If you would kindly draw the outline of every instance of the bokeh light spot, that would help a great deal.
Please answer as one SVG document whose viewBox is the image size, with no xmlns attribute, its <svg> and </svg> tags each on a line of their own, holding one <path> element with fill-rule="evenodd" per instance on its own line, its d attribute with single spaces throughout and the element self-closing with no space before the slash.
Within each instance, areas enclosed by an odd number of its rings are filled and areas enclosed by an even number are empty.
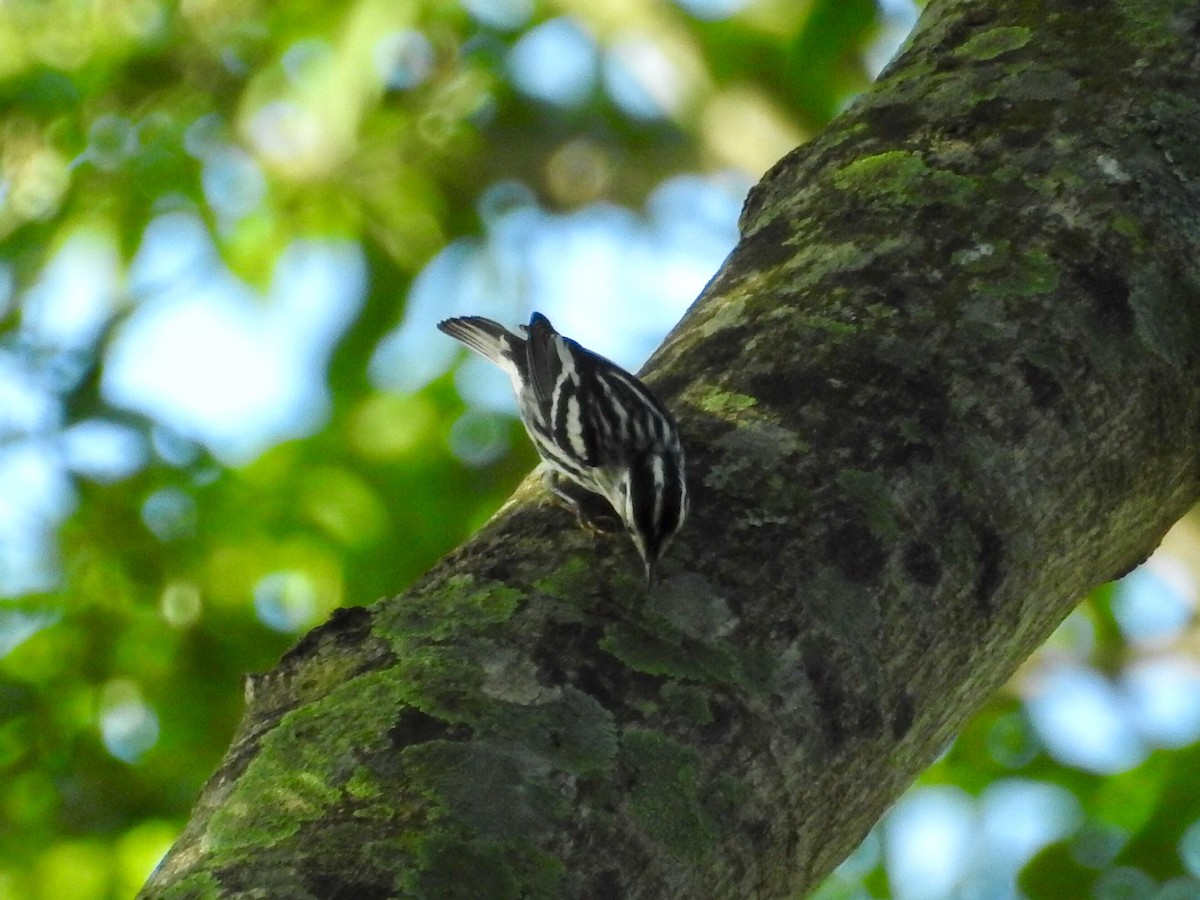
<svg viewBox="0 0 1200 900">
<path fill-rule="evenodd" d="M 15 435 L 49 431 L 58 426 L 62 418 L 62 412 L 56 395 L 48 381 L 45 371 L 39 368 L 29 355 L 0 350 L 0 436 L 8 439 Z"/>
<path fill-rule="evenodd" d="M 207 113 L 197 118 L 185 129 L 183 145 L 187 153 L 202 160 L 212 153 L 225 148 L 228 143 L 228 123 L 217 113 Z"/>
<path fill-rule="evenodd" d="M 1125 845 L 1130 835 L 1123 829 L 1110 823 L 1101 821 L 1087 821 L 1077 832 L 1070 844 L 1071 857 L 1081 865 L 1095 869 L 1100 869 L 1110 864 Z"/>
<path fill-rule="evenodd" d="M 56 533 L 59 526 L 74 509 L 77 497 L 72 481 L 60 464 L 53 442 L 47 440 L 19 440 L 0 445 L 0 596 L 12 596 L 52 589 L 60 581 Z"/>
<path fill-rule="evenodd" d="M 117 307 L 117 295 L 120 278 L 120 260 L 112 235 L 104 229 L 83 227 L 74 231 L 59 248 L 36 282 L 26 293 L 21 306 L 21 337 L 37 346 L 70 349 L 91 348 Z"/>
<path fill-rule="evenodd" d="M 1028 764 L 1036 757 L 1039 750 L 1039 744 L 1027 719 L 1021 712 L 1011 712 L 998 717 L 987 731 L 987 747 L 990 754 L 995 761 L 1008 768 L 1019 768 Z"/>
<path fill-rule="evenodd" d="M 1113 616 L 1128 639 L 1135 641 L 1166 641 L 1178 635 L 1192 619 L 1196 604 L 1196 587 L 1185 564 L 1165 554 L 1157 554 L 1117 583 L 1112 600 Z"/>
<path fill-rule="evenodd" d="M 202 609 L 202 596 L 199 586 L 192 582 L 175 580 L 168 583 L 161 593 L 159 606 L 162 617 L 172 627 L 181 629 L 193 625 L 200 617 Z"/>
<path fill-rule="evenodd" d="M 201 179 L 206 198 L 211 208 L 224 219 L 235 221 L 250 214 L 260 207 L 267 192 L 267 182 L 261 169 L 251 155 L 236 147 L 228 147 L 208 154 L 203 165 Z"/>
<path fill-rule="evenodd" d="M 1167 881 L 1160 885 L 1153 896 L 1153 900 L 1198 900 L 1200 896 L 1200 880 L 1187 876 L 1183 876 Z"/>
<path fill-rule="evenodd" d="M 303 487 L 300 504 L 308 518 L 319 526 L 334 539 L 347 546 L 362 547 L 371 545 L 386 531 L 388 520 L 386 508 L 380 497 L 362 480 L 346 469 L 326 466 L 309 470 Z"/>
<path fill-rule="evenodd" d="M 639 35 L 631 35 L 619 39 L 610 46 L 604 57 L 603 68 L 603 80 L 606 91 L 615 104 L 628 115 L 638 119 L 659 119 L 678 112 L 684 103 L 685 83 L 682 75 L 660 45 L 650 38 Z"/>
<path fill-rule="evenodd" d="M 716 21 L 729 18 L 747 6 L 749 0 L 676 0 L 677 4 L 688 13 L 698 19 L 709 21 Z"/>
<path fill-rule="evenodd" d="M 100 719 L 100 728 L 104 744 L 113 756 L 128 763 L 134 763 L 158 742 L 159 730 L 158 717 L 150 706 L 142 699 L 140 691 L 133 682 L 123 679 L 108 682 L 102 693 Z"/>
<path fill-rule="evenodd" d="M 1178 847 L 1178 852 L 1185 869 L 1195 877 L 1200 878 L 1200 820 L 1197 820 L 1187 827 L 1181 836 Z"/>
<path fill-rule="evenodd" d="M 335 51 L 328 41 L 318 38 L 305 38 L 292 43 L 281 56 L 281 65 L 291 83 L 302 86 L 306 80 L 318 77 L 335 61 Z"/>
<path fill-rule="evenodd" d="M 0 659 L 42 630 L 60 620 L 60 615 L 50 610 L 33 613 L 17 610 L 0 610 Z"/>
<path fill-rule="evenodd" d="M 467 412 L 453 424 L 449 437 L 450 448 L 456 457 L 468 465 L 475 467 L 481 467 L 491 464 L 507 453 L 511 446 L 508 419 L 494 414 Z"/>
<path fill-rule="evenodd" d="M 394 89 L 403 90 L 415 87 L 425 81 L 432 72 L 434 64 L 434 51 L 429 39 L 421 32 L 410 28 L 385 35 L 376 42 L 373 50 L 375 67 L 383 83 Z"/>
<path fill-rule="evenodd" d="M 149 455 L 145 439 L 141 432 L 129 426 L 100 419 L 88 419 L 75 424 L 63 432 L 60 439 L 64 463 L 74 473 L 102 483 L 111 483 L 128 477 L 145 465 Z"/>
<path fill-rule="evenodd" d="M 1005 778 L 993 782 L 981 794 L 979 800 L 980 835 L 986 843 L 985 855 L 990 865 L 1006 869 L 1014 874 L 1048 843 L 1070 836 L 1079 826 L 1082 816 L 1079 802 L 1071 792 L 1057 784 L 1016 778 Z"/>
<path fill-rule="evenodd" d="M 262 159 L 296 178 L 307 178 L 324 172 L 332 161 L 327 132 L 318 118 L 310 110 L 291 100 L 276 100 L 267 103 L 255 110 L 246 121 L 246 134 Z"/>
<path fill-rule="evenodd" d="M 1113 685 L 1097 672 L 1079 665 L 1062 665 L 1040 676 L 1026 700 L 1028 713 L 1042 743 L 1051 754 L 1066 764 L 1102 773 L 1124 772 L 1143 760 L 1146 750 L 1127 720 L 1123 700 Z"/>
<path fill-rule="evenodd" d="M 305 629 L 312 624 L 318 611 L 318 600 L 316 588 L 307 574 L 296 570 L 274 572 L 262 577 L 253 589 L 254 607 L 259 619 L 266 625 L 276 631 L 292 633 Z"/>
<path fill-rule="evenodd" d="M 42 853 L 38 867 L 39 897 L 57 900 L 108 900 L 112 862 L 106 846 L 98 840 L 61 841 Z"/>
<path fill-rule="evenodd" d="M 1118 867 L 1103 872 L 1097 879 L 1092 890 L 1093 900 L 1152 900 L 1156 895 L 1158 886 L 1153 878 L 1142 870 L 1131 867 Z"/>
<path fill-rule="evenodd" d="M 887 819 L 884 833 L 888 877 L 896 898 L 946 898 L 966 874 L 975 825 L 976 815 L 972 798 L 955 786 L 915 788 L 899 800 Z"/>
<path fill-rule="evenodd" d="M 189 440 L 176 432 L 157 423 L 151 428 L 150 435 L 151 445 L 155 453 L 162 461 L 171 466 L 178 467 L 183 467 L 191 465 L 199 458 L 200 452 L 194 441 Z"/>
<path fill-rule="evenodd" d="M 542 23 L 525 33 L 513 47 L 508 58 L 509 73 L 514 85 L 522 92 L 535 99 L 565 107 L 576 106 L 583 102 L 593 90 L 597 74 L 598 52 L 593 39 L 576 20 L 565 16 Z"/>
<path fill-rule="evenodd" d="M 437 408 L 427 400 L 416 395 L 388 394 L 373 394 L 361 403 L 350 419 L 349 438 L 357 452 L 367 458 L 378 460 L 394 459 L 423 448 L 438 423 Z"/>
<path fill-rule="evenodd" d="M 1182 653 L 1138 661 L 1126 667 L 1120 677 L 1120 683 L 1126 697 L 1130 719 L 1144 737 L 1160 746 L 1179 747 L 1190 745 L 1200 737 L 1200 665 L 1194 657 Z"/>
<path fill-rule="evenodd" d="M 534 10 L 534 0 L 461 0 L 463 7 L 480 23 L 502 31 L 512 31 L 523 27 L 532 17 Z"/>
<path fill-rule="evenodd" d="M 0 260 L 0 320 L 4 319 L 12 311 L 15 292 L 15 276 L 10 265 Z M 0 206 L 3 202 L 2 190 L 0 191 Z"/>
<path fill-rule="evenodd" d="M 137 151 L 138 145 L 137 131 L 129 120 L 123 116 L 107 114 L 97 117 L 89 130 L 86 158 L 101 170 L 112 170 L 120 166 Z"/>
<path fill-rule="evenodd" d="M 476 202 L 476 208 L 483 223 L 490 228 L 500 225 L 508 216 L 524 211 L 532 210 L 537 212 L 537 196 L 525 183 L 512 180 L 502 180 L 492 184 L 482 191 Z"/>
<path fill-rule="evenodd" d="M 545 168 L 547 188 L 559 204 L 568 207 L 576 207 L 595 200 L 601 196 L 609 186 L 612 174 L 610 161 L 599 145 L 588 139 L 576 138 L 561 145 L 547 160 Z"/>
<path fill-rule="evenodd" d="M 48 218 L 56 212 L 70 184 L 70 173 L 67 163 L 62 156 L 49 148 L 41 148 L 6 167 L 5 176 L 0 184 L 0 224 L 11 216 L 17 219 L 36 220 Z"/>
<path fill-rule="evenodd" d="M 197 509 L 193 496 L 179 487 L 164 487 L 149 494 L 143 502 L 141 512 L 143 523 L 159 540 L 166 542 L 188 537 L 193 534 L 197 523 Z"/>
<path fill-rule="evenodd" d="M 360 308 L 365 284 L 365 265 L 359 245 L 344 241 L 295 241 L 279 254 L 267 297 L 258 295 L 210 256 L 211 241 L 201 232 L 198 247 L 183 255 L 177 247 L 163 247 L 161 252 L 213 260 L 203 279 L 198 271 L 188 281 L 189 290 L 157 294 L 140 304 L 109 344 L 102 380 L 103 395 L 113 404 L 145 413 L 179 434 L 205 443 L 225 463 L 247 462 L 282 440 L 311 433 L 325 421 L 329 402 L 324 373 L 333 346 Z M 147 262 L 147 268 L 166 267 L 166 263 Z"/>
</svg>

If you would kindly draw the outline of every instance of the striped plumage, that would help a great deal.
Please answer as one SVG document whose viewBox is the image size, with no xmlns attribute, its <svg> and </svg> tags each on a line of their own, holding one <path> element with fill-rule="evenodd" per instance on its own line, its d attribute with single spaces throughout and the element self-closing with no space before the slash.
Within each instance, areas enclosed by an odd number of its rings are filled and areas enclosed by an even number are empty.
<svg viewBox="0 0 1200 900">
<path fill-rule="evenodd" d="M 438 328 L 505 370 L 513 382 L 521 418 L 547 468 L 605 499 L 622 519 L 644 561 L 647 580 L 652 581 L 654 566 L 687 515 L 687 495 L 683 451 L 676 425 L 669 412 L 634 375 L 558 333 L 544 315 L 534 313 L 521 336 L 484 317 L 456 317 L 439 323 Z"/>
</svg>

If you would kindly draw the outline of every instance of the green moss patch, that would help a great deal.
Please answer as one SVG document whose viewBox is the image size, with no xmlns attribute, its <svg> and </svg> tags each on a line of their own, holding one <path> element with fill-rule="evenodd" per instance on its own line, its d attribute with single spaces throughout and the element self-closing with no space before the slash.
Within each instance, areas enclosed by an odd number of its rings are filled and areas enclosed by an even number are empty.
<svg viewBox="0 0 1200 900">
<path fill-rule="evenodd" d="M 701 858 L 715 843 L 718 836 L 717 823 L 701 801 L 706 789 L 701 776 L 699 754 L 694 749 L 655 731 L 632 728 L 621 736 L 621 767 L 629 780 L 628 803 L 633 816 L 651 838 L 663 845 L 675 856 L 686 859 Z"/>
<path fill-rule="evenodd" d="M 990 29 L 975 35 L 962 44 L 955 52 L 956 56 L 982 61 L 991 60 L 1001 55 L 1023 47 L 1032 40 L 1033 34 L 1029 28 L 1018 26 L 1004 26 Z"/>
<path fill-rule="evenodd" d="M 974 181 L 946 170 L 933 168 L 916 152 L 895 150 L 873 155 L 854 161 L 833 174 L 833 182 L 839 189 L 861 195 L 871 203 L 885 203 L 890 201 L 896 205 L 909 205 L 939 202 L 964 205 L 974 193 Z"/>
</svg>

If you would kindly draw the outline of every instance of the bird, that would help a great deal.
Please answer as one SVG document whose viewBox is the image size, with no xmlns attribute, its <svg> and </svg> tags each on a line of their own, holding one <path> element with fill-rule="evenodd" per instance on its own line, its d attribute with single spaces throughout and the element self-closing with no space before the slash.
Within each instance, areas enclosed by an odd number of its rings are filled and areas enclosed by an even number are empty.
<svg viewBox="0 0 1200 900">
<path fill-rule="evenodd" d="M 453 317 L 439 322 L 437 328 L 507 372 L 516 395 L 520 417 L 543 463 L 543 481 L 584 519 L 580 502 L 565 490 L 560 478 L 607 502 L 626 528 L 643 562 L 647 586 L 653 586 L 657 563 L 687 517 L 688 507 L 685 456 L 679 430 L 670 412 L 636 376 L 558 332 L 544 314 L 535 311 L 517 334 L 491 319 L 478 316 Z"/>
</svg>

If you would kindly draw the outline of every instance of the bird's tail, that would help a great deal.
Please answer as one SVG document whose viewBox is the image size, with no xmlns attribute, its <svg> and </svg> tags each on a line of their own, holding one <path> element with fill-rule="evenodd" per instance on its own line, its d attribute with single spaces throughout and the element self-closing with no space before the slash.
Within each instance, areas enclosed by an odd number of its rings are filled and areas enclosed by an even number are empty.
<svg viewBox="0 0 1200 900">
<path fill-rule="evenodd" d="M 503 368 L 508 368 L 513 357 L 514 343 L 522 340 L 495 321 L 479 316 L 451 318 L 438 323 L 438 329 Z"/>
</svg>

